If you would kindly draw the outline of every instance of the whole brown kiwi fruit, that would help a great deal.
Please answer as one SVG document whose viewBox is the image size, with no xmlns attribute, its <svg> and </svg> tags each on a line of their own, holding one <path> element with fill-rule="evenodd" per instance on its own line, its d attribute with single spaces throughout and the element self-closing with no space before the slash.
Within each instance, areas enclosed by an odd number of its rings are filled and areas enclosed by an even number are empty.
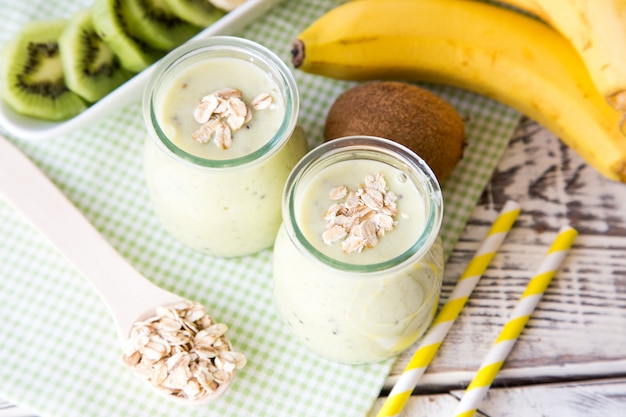
<svg viewBox="0 0 626 417">
<path fill-rule="evenodd" d="M 371 81 L 351 88 L 342 93 L 334 102 L 328 112 L 324 132 L 324 141 L 346 136 L 359 135 L 376 136 L 392 140 L 404 145 L 419 155 L 430 167 L 440 182 L 449 176 L 461 159 L 465 143 L 465 126 L 461 117 L 449 103 L 432 92 L 412 84 L 396 81 Z"/>
</svg>

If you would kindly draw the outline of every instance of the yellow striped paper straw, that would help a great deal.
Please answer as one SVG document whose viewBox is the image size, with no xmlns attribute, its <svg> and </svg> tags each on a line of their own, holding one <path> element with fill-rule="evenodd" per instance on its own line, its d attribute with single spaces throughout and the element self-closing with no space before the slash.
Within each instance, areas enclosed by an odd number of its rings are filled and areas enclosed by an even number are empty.
<svg viewBox="0 0 626 417">
<path fill-rule="evenodd" d="M 461 311 L 480 278 L 487 268 L 520 213 L 520 207 L 515 201 L 508 201 L 501 210 L 474 256 L 459 279 L 448 300 L 438 313 L 414 354 L 379 411 L 376 417 L 390 417 L 399 415 L 416 385 L 435 355 L 451 327 Z"/>
<path fill-rule="evenodd" d="M 455 417 L 473 417 L 478 407 L 524 328 L 530 317 L 572 245 L 577 235 L 577 231 L 569 226 L 565 226 L 560 231 L 546 254 L 535 275 L 530 281 L 498 337 L 482 363 L 478 371 L 466 390 L 455 411 Z"/>
</svg>

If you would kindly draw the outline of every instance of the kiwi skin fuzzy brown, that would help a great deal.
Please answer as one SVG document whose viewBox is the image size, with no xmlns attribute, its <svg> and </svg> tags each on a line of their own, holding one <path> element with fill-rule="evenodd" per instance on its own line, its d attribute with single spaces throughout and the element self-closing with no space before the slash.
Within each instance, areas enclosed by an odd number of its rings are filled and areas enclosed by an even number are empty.
<svg viewBox="0 0 626 417">
<path fill-rule="evenodd" d="M 465 125 L 462 118 L 449 103 L 432 92 L 412 84 L 398 81 L 371 81 L 351 88 L 342 93 L 333 103 L 327 115 L 324 131 L 324 141 L 346 136 L 359 135 L 378 136 L 398 142 L 417 153 L 429 165 L 440 182 L 450 175 L 462 157 L 465 144 Z"/>
</svg>

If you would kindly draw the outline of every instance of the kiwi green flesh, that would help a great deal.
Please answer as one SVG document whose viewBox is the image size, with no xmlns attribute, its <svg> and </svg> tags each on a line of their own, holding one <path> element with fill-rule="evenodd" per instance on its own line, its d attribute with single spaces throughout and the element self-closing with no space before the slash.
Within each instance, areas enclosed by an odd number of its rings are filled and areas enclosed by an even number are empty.
<svg viewBox="0 0 626 417">
<path fill-rule="evenodd" d="M 132 35 L 154 48 L 164 50 L 169 50 L 178 46 L 196 34 L 200 31 L 199 27 L 181 19 L 174 14 L 162 0 L 126 0 L 123 2 L 124 8 L 123 12 L 128 22 L 128 29 Z"/>
<path fill-rule="evenodd" d="M 59 44 L 65 77 L 65 82 L 69 88 L 89 102 L 94 102 L 102 98 L 130 78 L 131 73 L 123 68 L 119 60 L 113 51 L 97 34 L 92 23 L 91 10 L 85 10 L 75 14 L 59 38 Z"/>
<path fill-rule="evenodd" d="M 87 104 L 76 94 L 69 89 L 65 83 L 59 49 L 58 38 L 68 22 L 64 21 L 35 22 L 25 25 L 19 35 L 6 45 L 3 51 L 2 80 L 1 96 L 7 105 L 19 114 L 46 120 L 57 121 L 68 119 L 76 115 L 87 108 Z"/>
<path fill-rule="evenodd" d="M 207 0 L 162 0 L 166 3 L 170 10 L 180 18 L 197 26 L 202 27 L 207 27 L 225 15 L 224 11 L 220 10 L 214 6 Z"/>
<path fill-rule="evenodd" d="M 123 0 L 95 0 L 92 9 L 92 21 L 98 35 L 113 51 L 121 63 L 122 67 L 132 72 L 140 72 L 161 57 L 165 52 L 151 47 L 141 40 L 132 35 L 128 28 L 129 23 L 122 9 Z"/>
</svg>

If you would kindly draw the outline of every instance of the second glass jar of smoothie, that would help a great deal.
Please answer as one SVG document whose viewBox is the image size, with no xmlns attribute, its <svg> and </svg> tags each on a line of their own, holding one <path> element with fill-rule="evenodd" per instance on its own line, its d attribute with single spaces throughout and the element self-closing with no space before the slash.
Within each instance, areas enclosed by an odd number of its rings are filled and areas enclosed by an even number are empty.
<svg viewBox="0 0 626 417">
<path fill-rule="evenodd" d="M 299 98 L 294 78 L 284 63 L 272 52 L 259 44 L 242 38 L 219 36 L 190 42 L 169 53 L 156 67 L 144 93 L 144 117 L 149 133 L 144 145 L 144 170 L 150 198 L 158 218 L 169 233 L 189 247 L 208 255 L 227 257 L 248 255 L 271 246 L 281 221 L 281 199 L 283 186 L 290 171 L 308 148 L 303 132 L 297 125 Z"/>
<path fill-rule="evenodd" d="M 415 342 L 427 329 L 437 309 L 443 274 L 443 252 L 439 234 L 443 210 L 442 196 L 438 183 L 429 167 L 413 152 L 394 142 L 374 137 L 348 137 L 327 142 L 310 151 L 297 165 L 288 179 L 283 198 L 283 222 L 274 245 L 274 289 L 277 306 L 284 320 L 297 339 L 312 351 L 329 360 L 352 364 L 371 363 L 395 356 Z"/>
</svg>

